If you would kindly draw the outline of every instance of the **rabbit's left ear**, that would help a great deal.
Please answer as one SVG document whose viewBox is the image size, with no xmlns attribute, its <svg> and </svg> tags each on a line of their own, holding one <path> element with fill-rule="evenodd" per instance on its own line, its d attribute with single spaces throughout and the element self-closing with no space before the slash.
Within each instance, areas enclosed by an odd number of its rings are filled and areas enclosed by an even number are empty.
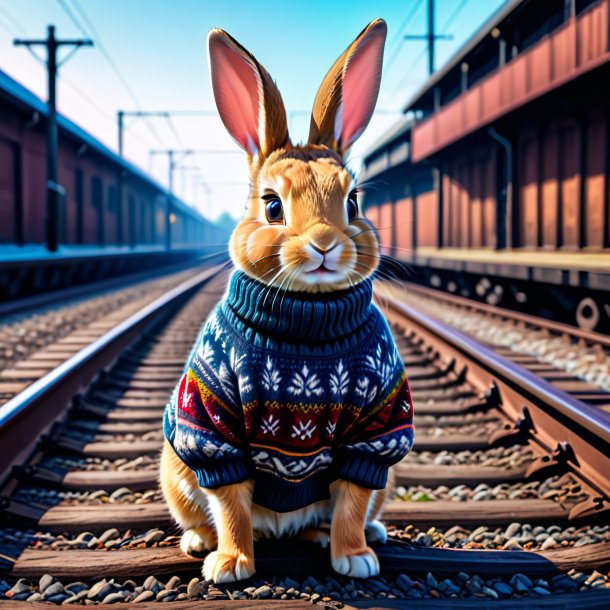
<svg viewBox="0 0 610 610">
<path fill-rule="evenodd" d="M 337 60 L 325 77 L 315 99 L 312 113 L 308 143 L 325 145 L 335 150 L 343 156 L 365 129 L 371 118 L 378 96 L 381 78 L 383 54 L 387 30 L 385 21 L 377 18 L 367 26 Z"/>
<path fill-rule="evenodd" d="M 214 96 L 221 119 L 232 137 L 251 157 L 260 152 L 265 157 L 288 142 L 288 134 L 286 112 L 280 93 L 267 71 L 260 65 L 256 58 L 227 33 L 220 29 L 212 29 L 208 36 L 209 63 Z"/>
</svg>

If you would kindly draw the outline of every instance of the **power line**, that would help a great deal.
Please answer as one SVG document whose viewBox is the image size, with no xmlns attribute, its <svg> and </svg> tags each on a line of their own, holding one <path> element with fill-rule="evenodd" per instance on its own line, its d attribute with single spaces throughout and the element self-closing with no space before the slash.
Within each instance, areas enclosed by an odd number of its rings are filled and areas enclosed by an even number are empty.
<svg viewBox="0 0 610 610">
<path fill-rule="evenodd" d="M 390 96 L 390 100 L 391 99 L 395 98 L 400 91 L 410 75 L 411 72 L 415 67 L 425 56 L 427 52 L 426 47 L 418 54 L 413 61 L 405 71 L 405 73 L 403 77 L 395 88 Z"/>
<path fill-rule="evenodd" d="M 405 70 L 405 74 L 392 93 L 390 97 L 393 98 L 397 95 L 402 87 L 405 83 L 411 71 L 423 58 L 426 54 L 432 52 L 432 58 L 429 54 L 429 70 L 434 67 L 434 40 L 439 38 L 448 39 L 446 32 L 451 26 L 469 0 L 463 0 L 458 4 L 441 29 L 441 34 L 437 36 L 434 32 L 434 0 L 428 0 L 428 15 L 429 31 L 426 36 L 429 40 L 429 44 L 413 61 L 409 67 Z"/>
<path fill-rule="evenodd" d="M 136 107 L 140 108 L 141 104 L 135 92 L 116 64 L 102 41 L 101 37 L 95 26 L 82 7 L 77 0 L 71 0 L 72 5 L 82 20 L 94 39 L 97 47 L 121 83 Z M 163 141 L 151 122 L 147 120 L 145 122 L 150 132 L 160 145 L 163 145 Z M 60 1 L 60 5 L 64 5 L 64 1 Z M 83 27 L 82 24 L 76 27 Z"/>
<path fill-rule="evenodd" d="M 14 27 L 18 30 L 21 35 L 27 35 L 27 32 L 24 26 L 18 21 L 4 8 L 0 7 L 0 14 L 4 15 L 7 20 L 12 23 Z"/>
<path fill-rule="evenodd" d="M 58 71 L 57 76 L 63 82 L 94 109 L 98 113 L 105 119 L 114 123 L 114 118 L 91 97 L 84 91 L 77 86 L 76 83 Z M 10 34 L 20 33 L 25 34 L 26 32 L 25 28 L 4 9 L 0 6 L 0 15 L 3 15 L 7 21 L 0 20 L 0 25 Z M 41 57 L 28 45 L 26 48 L 37 62 L 46 69 L 46 61 Z M 145 141 L 136 134 L 131 135 L 144 146 L 148 147 L 150 143 Z M 69 58 L 67 57 L 62 60 L 62 64 Z"/>
<path fill-rule="evenodd" d="M 469 0 L 462 0 L 462 2 L 458 5 L 454 11 L 447 20 L 442 28 L 442 32 L 444 33 L 450 28 L 454 21 L 461 12 Z"/>
<path fill-rule="evenodd" d="M 437 34 L 435 28 L 435 0 L 427 0 L 427 30 L 426 34 L 420 35 L 406 35 L 405 40 L 427 40 L 428 62 L 428 72 L 430 77 L 434 73 L 435 67 L 435 45 L 438 40 L 448 40 L 452 39 L 452 35 L 442 34 Z"/>
<path fill-rule="evenodd" d="M 75 26 L 84 36 L 89 36 L 89 33 L 87 32 L 82 24 L 78 19 L 70 7 L 66 4 L 65 0 L 57 0 L 61 7 Z"/>
<path fill-rule="evenodd" d="M 106 119 L 114 122 L 114 119 L 86 93 L 81 89 L 72 81 L 66 78 L 64 74 L 60 76 L 80 97 L 86 101 L 102 116 Z M 73 24 L 83 35 L 90 36 L 90 34 L 67 3 L 66 0 L 57 0 L 60 6 Z M 136 134 L 132 133 L 132 137 L 144 146 L 149 147 L 150 143 L 144 140 Z M 99 34 L 93 26 L 92 31 L 95 32 L 98 44 L 100 48 L 99 38 Z M 162 144 L 161 140 L 157 135 L 156 139 L 157 143 Z"/>
<path fill-rule="evenodd" d="M 181 139 L 177 131 L 174 123 L 171 118 L 171 115 L 168 114 L 167 118 L 167 122 L 169 127 L 173 134 L 176 140 L 179 145 L 182 145 Z"/>
<path fill-rule="evenodd" d="M 406 29 L 413 19 L 423 6 L 422 2 L 416 1 L 411 10 L 400 25 L 391 41 L 389 46 L 396 45 L 396 42 L 401 42 L 395 47 L 394 51 L 387 62 L 385 67 L 386 73 L 388 72 L 403 48 L 404 39 L 402 38 L 402 32 Z"/>
<path fill-rule="evenodd" d="M 85 101 L 102 116 L 110 122 L 114 123 L 114 118 L 102 107 L 89 96 L 86 92 L 81 89 L 70 79 L 69 79 L 64 75 L 59 75 L 59 76 L 63 82 Z"/>
<path fill-rule="evenodd" d="M 0 20 L 0 27 L 1 27 L 10 35 L 12 35 L 13 31 L 6 23 L 6 22 L 1 19 Z"/>
</svg>

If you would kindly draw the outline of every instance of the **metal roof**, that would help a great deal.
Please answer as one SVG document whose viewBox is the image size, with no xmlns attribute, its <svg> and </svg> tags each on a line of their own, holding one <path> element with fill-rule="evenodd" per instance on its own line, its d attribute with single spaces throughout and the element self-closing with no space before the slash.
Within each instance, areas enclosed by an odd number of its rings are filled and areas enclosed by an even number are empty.
<svg viewBox="0 0 610 610">
<path fill-rule="evenodd" d="M 57 117 L 58 127 L 72 137 L 85 144 L 94 151 L 125 170 L 154 189 L 166 193 L 167 189 L 151 178 L 148 174 L 119 156 L 93 136 L 65 116 L 58 113 Z M 34 111 L 46 117 L 48 113 L 47 104 L 37 96 L 5 72 L 0 69 L 0 96 L 22 107 L 27 110 Z M 173 201 L 180 211 L 197 218 L 212 222 L 191 208 L 178 198 L 174 197 Z"/>
<path fill-rule="evenodd" d="M 461 63 L 465 57 L 472 51 L 489 35 L 492 30 L 500 24 L 520 5 L 527 0 L 506 0 L 498 9 L 460 48 L 441 68 L 434 73 L 414 95 L 410 98 L 408 102 L 403 108 L 403 113 L 412 109 L 422 97 L 440 81 L 453 69 Z"/>
</svg>

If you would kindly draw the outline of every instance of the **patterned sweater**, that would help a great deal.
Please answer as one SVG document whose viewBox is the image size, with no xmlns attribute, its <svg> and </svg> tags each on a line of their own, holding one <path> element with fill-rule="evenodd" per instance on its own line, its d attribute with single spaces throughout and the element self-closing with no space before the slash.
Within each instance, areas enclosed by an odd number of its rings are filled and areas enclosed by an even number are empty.
<svg viewBox="0 0 610 610">
<path fill-rule="evenodd" d="M 409 453 L 413 442 L 413 407 L 403 365 L 384 317 L 372 301 L 372 284 L 367 280 L 348 290 L 333 294 L 278 293 L 236 270 L 223 299 L 208 318 L 164 414 L 164 433 L 180 458 L 194 471 L 202 488 L 213 488 L 253 478 L 255 503 L 280 512 L 295 510 L 329 497 L 329 484 L 338 477 L 376 490 L 385 487 L 388 468 Z"/>
</svg>

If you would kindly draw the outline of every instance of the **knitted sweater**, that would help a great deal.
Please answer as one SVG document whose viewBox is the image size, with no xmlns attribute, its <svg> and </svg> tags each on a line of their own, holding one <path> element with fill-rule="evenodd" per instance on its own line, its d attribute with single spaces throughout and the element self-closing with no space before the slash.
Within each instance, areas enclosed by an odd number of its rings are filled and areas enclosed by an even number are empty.
<svg viewBox="0 0 610 610">
<path fill-rule="evenodd" d="M 211 488 L 254 479 L 254 503 L 279 512 L 292 511 L 329 497 L 329 484 L 338 478 L 348 480 L 374 490 L 385 487 L 388 468 L 408 454 L 413 444 L 412 403 L 404 368 L 385 319 L 372 301 L 372 284 L 368 280 L 337 294 L 277 293 L 239 271 L 233 273 L 226 295 L 207 320 L 190 357 L 181 380 L 164 412 L 164 433 L 178 455 L 195 473 L 201 487 Z"/>
</svg>

